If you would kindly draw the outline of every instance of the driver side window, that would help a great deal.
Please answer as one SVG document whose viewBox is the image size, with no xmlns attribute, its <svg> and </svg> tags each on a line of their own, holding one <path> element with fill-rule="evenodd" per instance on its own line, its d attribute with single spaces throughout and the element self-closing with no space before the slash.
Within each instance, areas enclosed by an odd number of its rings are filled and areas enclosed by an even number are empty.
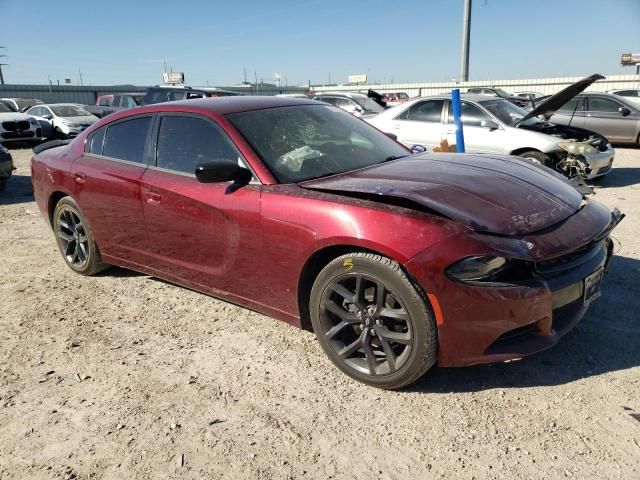
<svg viewBox="0 0 640 480">
<path fill-rule="evenodd" d="M 206 120 L 198 118 L 181 116 L 164 116 L 161 121 L 158 135 L 157 152 L 157 166 L 161 168 L 194 175 L 197 164 L 216 159 L 224 159 L 236 161 L 240 158 L 238 153 L 218 127 Z"/>
<path fill-rule="evenodd" d="M 610 99 L 599 97 L 593 97 L 589 99 L 589 111 L 607 112 L 611 113 L 618 112 L 618 110 L 622 105 Z"/>
<path fill-rule="evenodd" d="M 481 126 L 482 121 L 487 121 L 492 119 L 479 108 L 474 105 L 465 102 L 461 102 L 461 119 L 464 126 Z M 453 112 L 450 101 L 449 103 L 449 113 L 448 124 L 454 124 L 453 116 Z"/>
</svg>

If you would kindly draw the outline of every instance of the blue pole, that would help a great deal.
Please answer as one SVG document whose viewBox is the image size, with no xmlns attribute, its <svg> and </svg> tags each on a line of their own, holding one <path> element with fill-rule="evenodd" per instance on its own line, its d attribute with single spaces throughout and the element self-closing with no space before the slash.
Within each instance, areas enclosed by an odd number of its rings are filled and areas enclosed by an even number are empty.
<svg viewBox="0 0 640 480">
<path fill-rule="evenodd" d="M 462 120 L 461 119 L 461 113 L 460 90 L 458 89 L 454 89 L 451 91 L 452 107 L 455 127 L 456 129 L 456 147 L 458 153 L 464 153 L 465 151 L 464 137 Z"/>
</svg>

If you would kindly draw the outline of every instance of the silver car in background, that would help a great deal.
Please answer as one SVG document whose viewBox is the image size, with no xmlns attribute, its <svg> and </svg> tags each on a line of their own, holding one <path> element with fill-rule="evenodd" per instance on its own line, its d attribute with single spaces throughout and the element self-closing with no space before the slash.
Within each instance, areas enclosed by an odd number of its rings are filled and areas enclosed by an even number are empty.
<svg viewBox="0 0 640 480">
<path fill-rule="evenodd" d="M 363 118 L 372 116 L 384 111 L 384 108 L 370 98 L 366 95 L 360 93 L 342 92 L 322 92 L 313 96 L 312 99 L 320 101 L 334 105 L 356 116 Z"/>
<path fill-rule="evenodd" d="M 550 121 L 556 124 L 573 126 L 594 131 L 608 138 L 611 143 L 640 144 L 640 103 L 632 101 L 628 98 L 606 93 L 585 93 L 571 99 L 550 116 Z"/>
<path fill-rule="evenodd" d="M 620 89 L 616 90 L 611 90 L 606 93 L 613 94 L 624 97 L 628 100 L 640 103 L 640 89 Z"/>
<path fill-rule="evenodd" d="M 579 175 L 589 180 L 604 175 L 611 169 L 615 152 L 608 140 L 603 136 L 592 131 L 572 126 L 556 125 L 544 121 L 541 116 L 549 114 L 603 76 L 595 75 L 575 83 L 528 112 L 505 99 L 481 95 L 462 95 L 462 120 L 464 127 L 465 147 L 467 153 L 509 154 L 530 158 L 551 168 L 569 177 Z M 445 139 L 452 146 L 456 141 L 450 95 L 443 95 L 413 99 L 366 120 L 385 133 L 394 135 L 400 142 L 410 147 L 420 145 L 431 151 Z"/>
</svg>

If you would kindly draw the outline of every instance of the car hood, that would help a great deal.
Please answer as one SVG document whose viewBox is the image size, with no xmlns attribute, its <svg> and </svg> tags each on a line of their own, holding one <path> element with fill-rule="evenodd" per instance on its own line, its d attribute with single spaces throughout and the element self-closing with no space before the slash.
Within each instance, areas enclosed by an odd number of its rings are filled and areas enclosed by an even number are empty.
<svg viewBox="0 0 640 480">
<path fill-rule="evenodd" d="M 530 112 L 517 122 L 516 126 L 528 119 L 541 115 L 549 116 L 556 111 L 574 97 L 582 92 L 597 80 L 605 79 L 605 77 L 595 73 L 594 75 L 587 77 L 576 82 L 557 93 L 553 95 L 533 109 Z"/>
<path fill-rule="evenodd" d="M 30 116 L 24 113 L 16 112 L 1 112 L 0 115 L 0 121 L 4 122 L 5 121 L 27 121 L 29 120 Z"/>
<path fill-rule="evenodd" d="M 425 153 L 357 170 L 319 179 L 306 181 L 299 184 L 303 188 L 361 197 L 371 200 L 413 206 L 427 211 L 431 211 L 459 222 L 476 231 L 505 235 L 520 235 L 541 230 L 564 220 L 579 210 L 582 204 L 582 195 L 561 176 L 546 168 L 519 157 L 437 153 L 433 154 Z"/>
<path fill-rule="evenodd" d="M 86 115 L 82 116 L 67 117 L 61 118 L 66 122 L 72 124 L 79 124 L 83 125 L 88 124 L 92 124 L 99 120 L 98 117 L 93 116 L 87 116 Z"/>
</svg>

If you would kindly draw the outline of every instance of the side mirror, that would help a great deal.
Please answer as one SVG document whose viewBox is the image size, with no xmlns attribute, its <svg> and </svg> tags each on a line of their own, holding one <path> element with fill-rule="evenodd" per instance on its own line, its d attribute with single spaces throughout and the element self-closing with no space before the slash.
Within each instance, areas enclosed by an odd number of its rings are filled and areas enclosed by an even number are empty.
<svg viewBox="0 0 640 480">
<path fill-rule="evenodd" d="M 215 159 L 198 165 L 195 170 L 195 174 L 198 181 L 202 183 L 212 183 L 232 181 L 238 184 L 244 185 L 250 182 L 252 175 L 251 171 L 238 165 L 237 161 L 225 159 Z"/>
<path fill-rule="evenodd" d="M 422 145 L 415 144 L 414 146 L 413 144 L 410 150 L 412 153 L 413 154 L 417 154 L 425 152 L 428 149 Z"/>
<path fill-rule="evenodd" d="M 631 110 L 629 108 L 625 107 L 620 107 L 618 110 L 621 115 L 623 116 L 627 116 L 631 114 Z"/>
<path fill-rule="evenodd" d="M 482 120 L 480 124 L 481 127 L 486 128 L 490 130 L 495 130 L 499 128 L 499 126 L 495 121 L 491 120 Z"/>
<path fill-rule="evenodd" d="M 45 114 L 41 117 L 47 120 L 51 120 L 52 116 L 49 114 Z"/>
</svg>

